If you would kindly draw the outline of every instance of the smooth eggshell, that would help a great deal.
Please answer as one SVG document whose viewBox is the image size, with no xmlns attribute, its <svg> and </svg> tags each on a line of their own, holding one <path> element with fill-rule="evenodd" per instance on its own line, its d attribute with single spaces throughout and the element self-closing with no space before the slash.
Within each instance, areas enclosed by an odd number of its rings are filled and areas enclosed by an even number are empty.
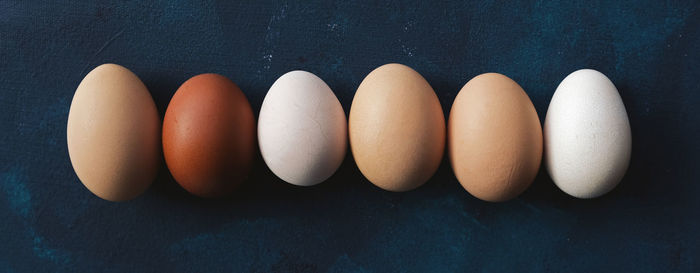
<svg viewBox="0 0 700 273">
<path fill-rule="evenodd" d="M 595 198 L 612 190 L 622 179 L 628 167 L 631 154 L 632 139 L 630 125 L 624 104 L 614 84 L 602 73 L 589 69 L 582 69 L 569 74 L 559 85 L 554 94 L 548 109 L 544 126 L 545 164 L 550 176 L 558 187 L 569 195 L 579 198 Z"/>
<path fill-rule="evenodd" d="M 342 106 L 332 91 L 325 82 L 314 74 L 304 71 L 293 71 L 285 74 L 275 81 L 264 98 L 258 120 L 258 141 L 263 159 L 274 174 L 283 180 L 294 185 L 309 186 L 322 182 L 331 176 L 341 164 L 346 154 L 347 146 L 347 122 Z"/>
<path fill-rule="evenodd" d="M 376 69 L 367 75 L 360 85 L 353 99 L 349 116 L 349 139 L 352 153 L 359 169 L 368 180 L 380 188 L 391 191 L 407 191 L 418 187 L 426 182 L 436 171 L 442 159 L 445 142 L 445 124 L 444 115 L 439 100 L 431 86 L 420 74 L 407 66 L 399 64 L 387 64 Z"/>
<path fill-rule="evenodd" d="M 534 179 L 541 163 L 543 142 L 541 125 L 535 108 L 526 93 L 516 82 L 501 74 L 487 72 L 472 79 L 459 92 L 452 106 L 448 123 L 448 152 L 452 167 L 459 182 L 469 193 L 482 200 L 495 202 L 508 200 L 517 196 L 527 189 Z"/>
<path fill-rule="evenodd" d="M 185 189 L 195 195 L 202 197 L 220 197 L 230 193 L 247 178 L 254 158 L 256 149 L 255 124 L 254 116 L 249 102 L 237 85 L 225 77 L 217 74 L 201 74 L 191 78 L 181 85 L 169 103 L 163 122 L 163 147 L 166 163 L 175 180 Z"/>
<path fill-rule="evenodd" d="M 67 125 L 67 142 L 70 159 L 75 172 L 80 180 L 92 193 L 106 200 L 121 201 L 132 199 L 144 192 L 156 177 L 160 163 L 160 119 L 154 102 L 146 87 L 138 77 L 129 70 L 116 64 L 103 64 L 90 71 L 78 86 L 71 104 Z"/>
</svg>

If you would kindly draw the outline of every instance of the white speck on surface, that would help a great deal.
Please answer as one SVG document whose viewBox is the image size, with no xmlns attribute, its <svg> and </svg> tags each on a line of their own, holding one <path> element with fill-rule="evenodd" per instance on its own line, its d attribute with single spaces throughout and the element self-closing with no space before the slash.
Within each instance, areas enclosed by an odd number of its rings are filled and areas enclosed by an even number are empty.
<svg viewBox="0 0 700 273">
<path fill-rule="evenodd" d="M 275 51 L 277 47 L 281 33 L 279 29 L 276 29 L 277 26 L 284 25 L 281 23 L 287 16 L 287 11 L 288 5 L 285 3 L 280 9 L 278 14 L 272 15 L 267 26 L 267 30 L 265 36 L 265 42 L 263 48 L 263 60 L 265 61 L 263 67 L 265 70 L 269 70 L 271 66 L 272 60 L 272 55 Z M 259 69 L 257 73 L 262 73 Z"/>
<path fill-rule="evenodd" d="M 409 31 L 412 26 L 413 28 L 414 22 L 412 21 L 408 21 L 405 25 L 404 23 L 403 30 L 404 32 L 408 32 Z"/>
<path fill-rule="evenodd" d="M 271 65 L 272 61 L 272 56 L 273 58 L 272 54 L 266 54 L 268 55 L 264 55 L 263 58 L 266 62 L 266 64 L 264 66 L 265 69 L 269 69 Z"/>
<path fill-rule="evenodd" d="M 403 52 L 410 57 L 413 57 L 414 55 L 413 50 L 415 50 L 415 48 L 411 48 L 404 45 L 401 45 L 402 49 Z"/>
</svg>

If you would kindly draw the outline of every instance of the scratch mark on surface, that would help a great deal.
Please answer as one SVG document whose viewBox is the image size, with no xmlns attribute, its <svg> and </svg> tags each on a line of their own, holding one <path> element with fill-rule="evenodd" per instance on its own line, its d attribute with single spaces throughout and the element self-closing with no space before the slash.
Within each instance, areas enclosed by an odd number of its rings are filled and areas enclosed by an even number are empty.
<svg viewBox="0 0 700 273">
<path fill-rule="evenodd" d="M 269 70 L 271 66 L 272 62 L 272 58 L 276 48 L 276 44 L 278 41 L 281 34 L 279 30 L 274 31 L 274 27 L 281 21 L 287 17 L 287 13 L 288 5 L 285 3 L 281 8 L 278 15 L 272 15 L 268 23 L 267 28 L 265 39 L 265 44 L 262 58 L 265 62 L 263 66 L 264 70 Z M 259 70 L 256 72 L 260 73 L 263 71 Z"/>
<path fill-rule="evenodd" d="M 528 202 L 526 202 L 520 199 L 518 199 L 520 203 L 532 211 L 536 213 L 541 214 L 542 212 L 543 211 L 536 206 Z"/>
<path fill-rule="evenodd" d="M 461 215 L 469 220 L 478 227 L 486 231 L 487 231 L 490 229 L 482 223 L 472 215 L 465 211 L 463 211 L 462 210 Z"/>
<path fill-rule="evenodd" d="M 93 55 L 88 63 L 86 64 L 81 73 L 81 75 L 84 75 L 92 62 L 97 56 L 99 54 L 105 49 L 114 41 L 120 36 L 124 33 L 125 29 L 122 29 L 105 42 Z"/>
<path fill-rule="evenodd" d="M 123 28 L 122 30 L 118 32 L 114 35 L 108 40 L 104 43 L 102 47 L 99 48 L 97 52 L 93 55 L 93 58 L 97 56 L 100 53 L 117 38 L 123 34 L 124 30 Z"/>
</svg>

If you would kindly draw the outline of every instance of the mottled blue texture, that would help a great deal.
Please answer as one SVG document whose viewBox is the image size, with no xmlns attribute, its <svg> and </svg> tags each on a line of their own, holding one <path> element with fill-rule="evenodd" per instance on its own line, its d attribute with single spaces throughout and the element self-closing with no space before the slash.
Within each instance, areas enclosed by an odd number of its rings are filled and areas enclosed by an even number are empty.
<svg viewBox="0 0 700 273">
<path fill-rule="evenodd" d="M 287 2 L 240 1 L 14 1 L 0 0 L 0 272 L 39 272 L 207 272 L 211 271 L 256 272 L 316 272 L 565 271 L 700 272 L 700 59 L 700 3 L 696 1 L 489 1 L 469 2 L 407 1 L 403 2 L 319 1 Z M 423 74 L 435 89 L 447 114 L 458 89 L 469 79 L 483 72 L 501 72 L 520 82 L 531 98 L 542 120 L 557 83 L 578 68 L 594 68 L 609 76 L 619 89 L 633 128 L 633 157 L 629 172 L 618 188 L 598 200 L 576 200 L 559 191 L 543 171 L 525 194 L 507 203 L 493 204 L 474 199 L 458 185 L 446 160 L 434 178 L 419 189 L 402 194 L 383 191 L 364 180 L 349 155 L 337 174 L 325 183 L 307 189 L 288 185 L 275 178 L 259 160 L 253 177 L 241 191 L 227 200 L 205 201 L 186 194 L 173 181 L 165 168 L 152 188 L 141 197 L 127 203 L 111 203 L 95 197 L 82 186 L 72 170 L 66 149 L 65 127 L 71 99 L 77 85 L 89 70 L 104 62 L 114 62 L 132 69 L 148 86 L 162 115 L 172 94 L 184 80 L 199 73 L 218 72 L 239 83 L 257 113 L 265 93 L 277 77 L 292 69 L 310 70 L 328 82 L 348 112 L 355 89 L 366 74 L 379 65 L 390 62 L 405 63 Z"/>
</svg>

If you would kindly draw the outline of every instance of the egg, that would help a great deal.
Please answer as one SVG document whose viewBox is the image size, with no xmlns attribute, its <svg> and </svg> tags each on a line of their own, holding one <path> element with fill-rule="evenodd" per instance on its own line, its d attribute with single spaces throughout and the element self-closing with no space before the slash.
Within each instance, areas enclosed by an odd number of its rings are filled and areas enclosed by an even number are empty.
<svg viewBox="0 0 700 273">
<path fill-rule="evenodd" d="M 353 99 L 349 116 L 349 140 L 352 154 L 360 171 L 371 183 L 385 190 L 399 192 L 414 189 L 425 183 L 435 172 L 439 166 L 444 152 L 446 130 L 444 116 L 438 97 L 427 81 L 417 72 L 405 65 L 392 63 L 380 66 L 367 75 L 358 88 Z"/>
<path fill-rule="evenodd" d="M 462 186 L 472 195 L 482 200 L 496 202 L 509 200 L 521 194 L 532 184 L 541 163 L 543 142 L 541 125 L 536 111 L 527 94 L 516 82 L 504 75 L 496 73 L 486 73 L 475 77 L 465 84 L 456 97 L 451 109 L 448 122 L 448 156 L 455 175 Z"/>
<path fill-rule="evenodd" d="M 135 198 L 148 188 L 157 175 L 160 163 L 160 119 L 154 102 L 147 88 L 137 76 L 125 67 L 114 64 L 104 64 L 95 68 L 85 76 L 76 89 L 70 108 L 67 124 L 67 144 L 69 156 L 75 173 L 86 188 L 100 198 L 111 201 L 123 201 Z"/>
<path fill-rule="evenodd" d="M 632 139 L 630 124 L 624 104 L 614 84 L 602 73 L 589 69 L 582 69 L 569 74 L 557 87 L 547 111 L 544 128 L 545 160 L 546 169 L 554 182 L 565 193 L 578 198 L 593 198 L 601 196 L 615 188 L 624 176 L 628 167 L 631 155 Z"/>
<path fill-rule="evenodd" d="M 246 97 L 236 84 L 225 77 L 217 74 L 202 74 L 193 77 L 183 83 L 174 94 L 167 108 L 163 123 L 163 148 L 166 164 L 175 180 L 187 191 L 199 197 L 220 197 L 230 193 L 248 177 L 256 152 L 255 121 L 251 107 Z"/>
<path fill-rule="evenodd" d="M 311 186 L 322 182 L 329 178 L 340 166 L 346 154 L 347 146 L 347 122 L 342 106 L 328 85 L 321 79 L 312 73 L 304 71 L 292 71 L 283 75 L 275 81 L 264 98 L 258 120 L 258 141 L 263 159 L 272 172 L 278 177 L 291 184 L 302 186 Z"/>
</svg>

